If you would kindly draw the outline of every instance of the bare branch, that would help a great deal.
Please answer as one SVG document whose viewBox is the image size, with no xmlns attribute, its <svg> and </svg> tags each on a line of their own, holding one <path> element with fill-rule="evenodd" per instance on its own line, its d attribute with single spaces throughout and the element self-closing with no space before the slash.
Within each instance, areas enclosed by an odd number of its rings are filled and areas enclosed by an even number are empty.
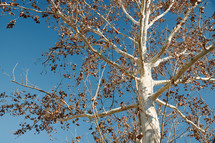
<svg viewBox="0 0 215 143">
<path fill-rule="evenodd" d="M 97 97 L 99 92 L 100 86 L 103 76 L 106 66 L 106 65 L 105 63 L 103 70 L 101 74 L 101 78 L 100 76 L 99 80 L 96 91 L 94 96 L 91 100 L 93 101 L 93 105 L 94 105 L 94 101 L 96 101 Z"/>
<path fill-rule="evenodd" d="M 128 18 L 129 19 L 130 19 L 134 24 L 139 25 L 141 24 L 133 18 L 126 10 L 123 4 L 122 5 L 122 1 L 120 0 L 120 4 L 122 8 L 123 11 Z"/>
<path fill-rule="evenodd" d="M 175 82 L 176 84 L 181 83 L 190 83 L 194 80 L 210 81 L 215 81 L 215 78 L 211 77 L 193 77 L 195 78 L 185 80 L 181 79 L 179 79 Z M 155 86 L 169 83 L 170 82 L 172 81 L 170 80 L 154 80 L 153 82 Z"/>
<path fill-rule="evenodd" d="M 215 48 L 215 41 L 214 43 L 206 48 L 208 50 L 205 50 L 201 52 L 192 58 L 191 59 L 188 63 L 187 63 L 177 72 L 175 76 L 171 78 L 171 81 L 161 88 L 155 93 L 154 92 L 153 99 L 155 100 L 165 91 L 169 88 L 174 84 L 176 83 L 174 82 L 178 82 L 177 81 L 187 70 L 189 68 L 197 61 L 208 53 L 214 50 Z"/>
<path fill-rule="evenodd" d="M 215 81 L 215 78 L 211 77 L 203 78 L 205 77 L 195 77 L 194 79 L 198 80 L 207 81 Z"/>
<path fill-rule="evenodd" d="M 124 74 L 126 75 L 133 79 L 136 78 L 135 76 L 127 71 L 119 65 L 116 63 L 108 59 L 95 49 L 91 46 L 91 45 L 87 40 L 84 35 L 82 35 L 78 30 L 77 32 L 79 36 L 80 38 L 81 36 L 81 38 L 87 45 L 90 50 L 97 55 L 103 60 L 109 64 L 115 67 L 121 71 L 122 73 L 126 73 Z"/>
<path fill-rule="evenodd" d="M 26 10 L 35 11 L 33 12 L 42 13 L 53 14 L 55 14 L 49 11 L 40 11 L 36 9 L 28 8 L 23 6 L 12 4 L 0 4 L 0 7 L 6 6 L 9 7 L 16 7 Z"/>
<path fill-rule="evenodd" d="M 163 12 L 163 13 L 156 17 L 149 23 L 148 28 L 152 26 L 155 22 L 161 18 L 166 15 L 167 12 L 169 12 L 174 3 L 175 0 L 172 0 L 171 4 L 170 5 L 167 10 Z"/>
<path fill-rule="evenodd" d="M 150 8 L 151 0 L 150 0 L 146 2 L 143 1 L 141 5 L 141 10 L 140 15 L 141 13 L 140 20 L 140 28 L 139 32 L 138 47 L 139 60 L 140 72 L 140 76 L 144 75 L 145 70 L 144 67 L 144 59 L 146 55 L 147 49 L 146 49 L 147 33 L 148 22 L 150 13 Z"/>
<path fill-rule="evenodd" d="M 14 73 L 16 68 L 18 64 L 17 62 L 15 66 L 13 69 L 12 74 L 13 80 L 15 80 L 15 73 Z"/>
<path fill-rule="evenodd" d="M 99 91 L 101 84 L 101 83 L 103 76 L 106 66 L 107 62 L 104 66 L 104 68 L 99 79 L 99 80 L 95 94 L 93 98 L 91 99 L 92 103 L 93 114 L 96 118 L 95 117 L 95 122 L 99 132 L 100 136 L 102 140 L 101 140 L 103 143 L 103 140 L 106 140 L 102 133 L 101 132 L 99 125 L 97 121 L 97 118 L 98 118 L 99 123 L 100 121 L 99 117 L 97 117 L 96 116 L 98 113 L 96 108 L 96 104 L 94 103 L 98 103 L 96 101 Z"/>
<path fill-rule="evenodd" d="M 13 82 L 21 86 L 32 89 L 39 91 L 46 94 L 50 97 L 52 96 L 52 94 L 41 89 L 34 87 L 22 84 L 14 80 L 10 80 Z M 57 96 L 56 98 L 61 102 L 65 104 L 69 110 L 71 110 L 69 105 L 64 101 L 66 100 L 61 99 Z"/>
<path fill-rule="evenodd" d="M 190 124 L 195 128 L 202 132 L 203 133 L 207 132 L 206 131 L 202 129 L 194 123 L 188 119 L 187 119 L 185 115 L 183 115 L 183 114 L 177 107 L 170 104 L 166 103 L 163 101 L 157 98 L 156 101 L 160 104 L 168 107 L 176 111 L 185 121 L 186 122 Z"/>
<path fill-rule="evenodd" d="M 160 63 L 164 62 L 173 58 L 175 58 L 173 56 L 169 56 L 161 59 L 158 59 L 154 64 L 153 62 L 152 67 L 156 67 L 159 66 Z M 178 57 L 179 57 L 179 56 L 187 54 L 187 55 L 189 54 L 185 52 L 187 51 L 185 50 L 181 53 L 175 55 Z"/>
<path fill-rule="evenodd" d="M 136 0 L 134 0 L 140 12 L 141 12 L 141 6 L 140 8 L 141 3 L 140 3 Z"/>
<path fill-rule="evenodd" d="M 171 80 L 154 80 L 153 83 L 155 86 L 169 83 Z"/>
<path fill-rule="evenodd" d="M 29 69 L 26 69 L 26 76 L 25 74 L 26 85 L 28 85 L 28 75 Z"/>
<path fill-rule="evenodd" d="M 187 128 L 187 130 L 183 132 L 179 135 L 176 137 L 175 137 L 168 142 L 173 143 L 173 141 L 179 138 L 181 138 L 187 134 L 189 130 L 189 128 Z"/>
<path fill-rule="evenodd" d="M 24 87 L 25 87 L 39 91 L 48 95 L 50 95 L 52 94 L 41 89 L 34 87 L 22 84 L 14 80 L 10 80 L 13 82 Z"/>
<path fill-rule="evenodd" d="M 89 7 L 97 14 L 106 22 L 109 26 L 115 30 L 118 34 L 122 35 L 127 38 L 131 40 L 135 43 L 137 44 L 137 41 L 134 40 L 136 39 L 134 39 L 129 36 L 122 33 L 118 30 L 111 24 L 110 23 L 107 19 L 98 12 L 87 3 L 86 2 L 85 0 L 85 4 Z"/>
<path fill-rule="evenodd" d="M 169 83 L 170 82 L 172 81 L 170 80 L 154 80 L 154 84 L 155 86 Z M 181 79 L 179 79 L 173 83 L 177 84 L 182 83 L 182 84 L 187 83 L 191 83 L 192 81 L 193 80 L 185 79 L 187 80 Z"/>
<path fill-rule="evenodd" d="M 96 115 L 84 113 L 84 114 L 73 115 L 73 116 L 63 119 L 58 119 L 58 121 L 66 121 L 76 118 L 86 117 L 90 119 L 99 117 L 103 117 L 108 116 L 112 114 L 118 113 L 123 111 L 135 108 L 137 108 L 137 104 L 135 103 L 130 105 L 120 107 L 113 109 L 110 110 L 105 112 L 99 113 L 95 116 Z"/>
<path fill-rule="evenodd" d="M 197 5 L 197 3 L 190 8 L 188 10 L 186 14 L 179 24 L 175 26 L 173 30 L 170 34 L 165 43 L 165 44 L 161 49 L 158 54 L 153 57 L 150 61 L 152 64 L 154 63 L 159 59 L 169 46 L 173 37 L 175 34 L 181 27 L 186 21 L 193 10 Z"/>
<path fill-rule="evenodd" d="M 166 104 L 164 108 L 162 119 L 161 126 L 161 136 L 160 143 L 162 143 L 162 139 L 164 138 L 164 131 L 165 121 L 167 108 L 167 104 L 169 100 L 169 97 L 170 89 L 169 89 L 166 99 Z"/>
<path fill-rule="evenodd" d="M 137 62 L 138 60 L 139 59 L 135 57 L 128 53 L 121 50 L 113 43 L 109 40 L 108 39 L 106 36 L 104 36 L 99 28 L 97 28 L 97 30 L 89 28 L 94 32 L 94 33 L 102 37 L 102 39 L 110 44 L 116 52 L 128 59 L 129 59 L 134 62 Z"/>
</svg>

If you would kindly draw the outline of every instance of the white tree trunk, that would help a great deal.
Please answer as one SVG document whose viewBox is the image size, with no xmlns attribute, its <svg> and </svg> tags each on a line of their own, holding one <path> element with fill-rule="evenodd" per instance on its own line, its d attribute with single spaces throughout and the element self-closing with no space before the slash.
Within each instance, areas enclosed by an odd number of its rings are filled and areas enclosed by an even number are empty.
<svg viewBox="0 0 215 143">
<path fill-rule="evenodd" d="M 143 136 L 141 140 L 140 139 L 140 143 L 159 143 L 160 141 L 160 129 L 159 122 L 157 114 L 155 107 L 155 104 L 152 98 L 153 92 L 153 80 L 151 74 L 151 67 L 149 64 L 145 64 L 144 67 L 144 74 L 141 78 L 138 84 L 138 91 L 139 95 L 138 99 L 140 111 L 140 116 L 139 116 L 141 132 Z"/>
</svg>

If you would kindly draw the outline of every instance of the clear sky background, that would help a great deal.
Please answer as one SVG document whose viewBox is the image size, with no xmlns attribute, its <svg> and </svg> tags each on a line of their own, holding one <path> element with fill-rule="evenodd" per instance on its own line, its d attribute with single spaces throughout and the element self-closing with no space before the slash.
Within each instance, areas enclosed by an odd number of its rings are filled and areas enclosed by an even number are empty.
<svg viewBox="0 0 215 143">
<path fill-rule="evenodd" d="M 0 66 L 1 70 L 0 77 L 0 93 L 5 91 L 9 94 L 13 92 L 14 89 L 20 89 L 20 86 L 14 84 L 10 82 L 10 77 L 2 73 L 5 72 L 10 75 L 12 75 L 12 71 L 15 65 L 18 63 L 18 65 L 15 71 L 16 80 L 21 81 L 22 76 L 23 78 L 27 69 L 29 72 L 29 81 L 36 84 L 40 87 L 44 88 L 46 90 L 51 89 L 52 85 L 54 81 L 50 74 L 44 76 L 40 74 L 44 68 L 39 60 L 41 54 L 45 52 L 49 47 L 54 46 L 54 42 L 57 40 L 57 36 L 56 31 L 47 28 L 47 24 L 45 22 L 41 22 L 44 24 L 37 24 L 30 19 L 18 19 L 16 26 L 12 29 L 6 29 L 7 23 L 13 19 L 9 16 L 7 17 L 3 16 L 5 17 L 0 17 L 0 51 L 1 49 L 0 56 Z M 35 136 L 32 131 L 23 136 L 19 137 L 12 135 L 12 132 L 19 128 L 19 123 L 23 120 L 18 117 L 6 116 L 0 118 L 0 135 L 1 139 L 0 142 L 5 143 L 26 143 L 30 142 L 34 143 L 43 142 L 51 142 L 48 136 L 45 132 L 42 134 Z"/>
<path fill-rule="evenodd" d="M 8 22 L 13 19 L 9 16 L 4 16 L 0 18 L 0 93 L 5 91 L 9 94 L 13 92 L 15 88 L 16 89 L 23 89 L 17 85 L 11 82 L 10 83 L 10 78 L 4 72 L 12 76 L 12 71 L 15 65 L 18 63 L 18 66 L 16 67 L 15 74 L 17 80 L 21 81 L 22 76 L 24 78 L 26 70 L 29 70 L 28 75 L 28 80 L 32 83 L 37 85 L 41 88 L 49 92 L 52 88 L 60 79 L 57 79 L 55 75 L 51 72 L 48 72 L 48 74 L 41 74 L 45 67 L 41 63 L 41 54 L 48 50 L 49 47 L 53 47 L 58 37 L 57 32 L 52 29 L 47 28 L 48 24 L 41 19 L 41 24 L 36 24 L 33 20 L 29 19 L 18 19 L 14 28 L 12 29 L 5 29 Z M 34 132 L 29 132 L 24 135 L 20 137 L 15 136 L 11 133 L 20 127 L 17 125 L 23 120 L 18 117 L 13 117 L 8 115 L 6 116 L 0 117 L 0 142 L 3 143 L 39 143 L 37 142 L 47 143 L 51 142 L 48 136 L 45 132 L 39 135 L 34 135 Z M 62 132 L 60 132 L 56 138 L 59 139 L 54 142 L 60 142 L 65 141 L 67 136 L 68 141 L 71 141 L 71 134 Z M 215 10 L 215 1 L 211 0 L 211 2 L 208 6 L 208 13 L 213 13 Z M 215 96 L 211 97 L 208 101 L 209 105 L 214 106 Z M 212 95 L 212 91 L 206 91 Z M 49 66 L 47 70 L 49 71 Z M 81 132 L 80 130 L 76 132 Z"/>
</svg>

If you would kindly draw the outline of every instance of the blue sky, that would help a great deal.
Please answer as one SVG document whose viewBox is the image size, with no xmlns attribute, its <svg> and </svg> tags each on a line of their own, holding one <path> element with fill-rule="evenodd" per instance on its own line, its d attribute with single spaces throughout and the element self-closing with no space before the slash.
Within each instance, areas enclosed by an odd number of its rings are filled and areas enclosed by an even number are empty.
<svg viewBox="0 0 215 143">
<path fill-rule="evenodd" d="M 0 22 L 1 20 L 0 27 L 1 27 L 0 32 L 0 39 L 1 43 L 0 64 L 1 71 L 5 72 L 10 75 L 12 75 L 12 70 L 17 63 L 19 63 L 15 71 L 16 79 L 19 80 L 24 76 L 26 70 L 29 70 L 29 77 L 28 75 L 29 80 L 43 88 L 48 89 L 52 86 L 53 81 L 51 81 L 51 77 L 49 73 L 45 76 L 41 76 L 41 72 L 43 68 L 38 58 L 40 58 L 42 53 L 46 51 L 49 47 L 53 46 L 57 38 L 56 32 L 52 29 L 48 29 L 46 24 L 37 24 L 31 20 L 25 20 L 19 19 L 15 28 L 11 29 L 7 29 L 5 28 L 7 24 L 11 19 L 11 17 L 0 17 Z M 30 142 L 34 143 L 41 142 L 50 142 L 48 135 L 44 133 L 36 136 L 31 133 L 27 133 L 26 135 L 19 137 L 12 135 L 12 131 L 16 131 L 21 120 L 19 117 L 6 116 L 0 119 L 0 123 L 1 127 L 0 130 L 1 138 L 1 142 L 8 143 L 25 143 Z M 10 82 L 10 78 L 5 74 L 1 72 L 0 77 L 0 88 L 1 86 L 0 92 L 7 91 L 7 93 L 12 93 L 13 89 L 20 88 L 20 87 Z"/>
<path fill-rule="evenodd" d="M 49 92 L 60 81 L 59 76 L 50 71 L 50 67 L 47 66 L 47 69 L 45 69 L 40 58 L 42 57 L 41 55 L 47 51 L 49 47 L 54 47 L 55 43 L 58 39 L 57 32 L 50 28 L 47 28 L 48 24 L 41 18 L 41 24 L 36 24 L 33 20 L 29 19 L 18 19 L 14 28 L 10 29 L 6 29 L 6 26 L 9 21 L 13 19 L 12 17 L 8 16 L 4 16 L 0 18 L 0 50 L 1 48 L 0 57 L 0 93 L 7 91 L 7 95 L 13 92 L 15 88 L 21 91 L 24 89 L 28 91 L 32 91 L 15 84 L 10 81 L 11 79 L 8 75 L 12 75 L 13 68 L 18 64 L 15 70 L 15 76 L 17 81 L 21 82 L 22 77 L 24 80 L 26 71 L 28 71 L 28 79 L 30 83 L 34 84 L 43 89 Z M 34 131 L 29 132 L 22 136 L 18 137 L 12 134 L 17 129 L 19 129 L 19 123 L 23 121 L 23 118 L 8 115 L 6 116 L 0 117 L 0 136 L 1 138 L 0 142 L 9 143 L 29 143 L 27 142 L 35 143 L 42 142 L 49 143 L 53 143 L 46 132 L 44 132 L 38 135 L 34 135 Z M 67 140 L 71 142 L 74 136 L 75 129 L 77 131 L 76 135 L 84 135 L 85 140 L 89 140 L 89 136 L 86 136 L 91 133 L 82 132 L 81 128 L 75 128 L 71 129 L 74 133 L 59 131 L 55 136 L 54 142 L 64 142 Z M 41 93 L 33 91 L 32 93 L 41 94 Z M 45 70 L 47 74 L 41 72 Z M 83 125 L 88 128 L 90 126 Z"/>
<path fill-rule="evenodd" d="M 49 26 L 41 19 L 41 24 L 37 24 L 30 19 L 18 19 L 16 24 L 13 29 L 6 29 L 7 23 L 13 18 L 5 16 L 0 17 L 0 72 L 0 93 L 6 91 L 8 94 L 13 92 L 14 89 L 23 89 L 16 85 L 10 81 L 10 77 L 7 76 L 4 72 L 12 76 L 12 71 L 15 65 L 18 63 L 15 71 L 16 79 L 20 82 L 22 77 L 24 77 L 26 70 L 29 70 L 28 78 L 30 82 L 37 85 L 47 91 L 50 91 L 57 81 L 58 82 L 60 79 L 55 78 L 58 77 L 51 72 L 41 75 L 42 70 L 43 71 L 44 67 L 41 63 L 41 54 L 48 50 L 49 47 L 53 47 L 58 37 L 56 33 L 58 33 L 52 29 L 46 27 Z M 29 143 L 27 142 L 35 143 L 42 142 L 47 143 L 51 142 L 48 136 L 45 132 L 39 135 L 35 136 L 33 132 L 26 133 L 26 134 L 20 137 L 16 137 L 11 133 L 19 127 L 18 124 L 23 120 L 20 118 L 7 115 L 8 116 L 0 117 L 0 135 L 1 139 L 0 142 L 5 143 Z M 68 141 L 71 141 L 71 134 L 62 132 L 55 138 L 61 139 L 54 142 L 61 142 L 62 140 L 66 140 L 66 136 L 68 137 Z M 213 2 L 208 7 L 210 12 L 214 11 L 215 3 Z M 211 97 L 208 101 L 209 105 L 214 105 L 215 97 Z M 208 94 L 213 95 L 212 91 L 207 91 Z M 79 133 L 82 131 L 76 131 Z"/>
</svg>

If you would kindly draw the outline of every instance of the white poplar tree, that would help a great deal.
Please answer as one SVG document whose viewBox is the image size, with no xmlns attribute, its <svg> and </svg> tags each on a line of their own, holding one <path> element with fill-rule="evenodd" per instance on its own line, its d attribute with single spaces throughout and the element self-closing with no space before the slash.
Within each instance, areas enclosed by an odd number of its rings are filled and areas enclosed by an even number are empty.
<svg viewBox="0 0 215 143">
<path fill-rule="evenodd" d="M 1 112 L 3 115 L 7 111 L 19 115 L 30 116 L 34 123 L 25 125 L 14 134 L 21 134 L 31 129 L 36 129 L 37 132 L 45 129 L 49 134 L 53 129 L 54 125 L 58 122 L 77 122 L 79 118 L 94 120 L 92 123 L 95 131 L 92 134 L 96 142 L 128 142 L 153 143 L 159 143 L 163 140 L 170 142 L 182 137 L 186 135 L 177 133 L 171 135 L 172 130 L 167 131 L 170 127 L 168 123 L 175 127 L 178 124 L 187 124 L 186 132 L 190 132 L 187 137 L 192 137 L 201 142 L 209 142 L 210 138 L 214 135 L 214 129 L 209 125 L 214 125 L 214 110 L 210 109 L 200 96 L 193 97 L 179 91 L 182 89 L 191 91 L 195 88 L 198 91 L 204 88 L 214 86 L 214 51 L 215 47 L 214 43 L 214 21 L 215 15 L 207 15 L 204 11 L 207 7 L 207 1 L 195 0 L 93 0 L 47 0 L 46 5 L 40 1 L 25 1 L 9 0 L 0 4 L 5 14 L 15 15 L 19 14 L 20 17 L 27 18 L 31 17 L 36 23 L 40 23 L 40 17 L 46 18 L 49 23 L 53 28 L 58 30 L 59 40 L 53 48 L 49 48 L 49 50 L 46 54 L 44 64 L 50 64 L 52 71 L 57 71 L 58 68 L 64 67 L 64 77 L 78 84 L 74 89 L 80 94 L 75 95 L 67 90 L 63 91 L 58 89 L 48 92 L 38 88 L 13 80 L 11 81 L 24 87 L 37 90 L 45 94 L 40 103 L 35 100 L 33 104 L 29 104 L 34 100 L 36 95 L 28 97 L 24 103 L 20 102 L 24 98 L 17 93 L 13 95 L 15 99 L 13 104 L 8 106 L 2 105 Z M 78 57 L 81 62 L 79 66 L 71 60 L 73 56 Z M 17 20 L 11 20 L 6 28 L 13 28 Z M 178 121 L 174 122 L 170 122 L 171 118 Z M 8 98 L 2 94 L 1 98 Z M 96 88 L 91 90 L 91 85 Z M 204 119 L 198 119 L 199 115 Z M 82 137 L 76 137 L 76 141 Z M 176 123 L 180 121 L 187 123 Z M 80 66 L 80 70 L 76 68 Z"/>
</svg>

